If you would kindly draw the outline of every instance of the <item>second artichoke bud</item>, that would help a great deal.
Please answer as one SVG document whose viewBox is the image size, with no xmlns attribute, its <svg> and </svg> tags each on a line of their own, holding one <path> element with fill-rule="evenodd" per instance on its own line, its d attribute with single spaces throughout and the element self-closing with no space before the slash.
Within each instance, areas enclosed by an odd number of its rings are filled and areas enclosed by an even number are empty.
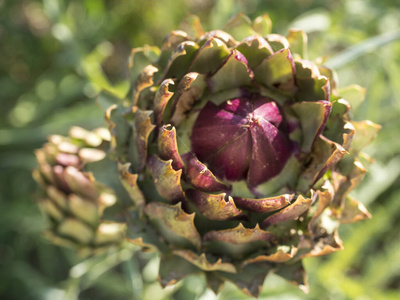
<svg viewBox="0 0 400 300">
<path fill-rule="evenodd" d="M 68 138 L 57 135 L 51 136 L 43 148 L 36 151 L 38 167 L 33 174 L 35 180 L 41 185 L 45 192 L 45 196 L 39 200 L 39 205 L 48 217 L 51 226 L 47 234 L 54 242 L 75 248 L 85 255 L 96 253 L 111 247 L 119 247 L 124 240 L 126 224 L 102 220 L 104 210 L 115 203 L 117 199 L 113 190 L 96 181 L 92 173 L 84 171 L 87 165 L 104 159 L 110 138 L 109 131 L 103 127 L 90 132 L 78 127 L 72 127 Z"/>
</svg>

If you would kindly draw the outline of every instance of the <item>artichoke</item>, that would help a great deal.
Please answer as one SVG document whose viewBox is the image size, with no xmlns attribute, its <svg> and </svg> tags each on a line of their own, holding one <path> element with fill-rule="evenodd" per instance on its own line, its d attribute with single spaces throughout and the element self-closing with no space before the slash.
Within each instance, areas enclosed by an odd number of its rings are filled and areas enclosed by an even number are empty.
<svg viewBox="0 0 400 300">
<path fill-rule="evenodd" d="M 371 159 L 361 151 L 377 134 L 379 126 L 368 121 L 352 121 L 353 110 L 364 99 L 365 89 L 355 85 L 339 90 L 335 72 L 324 66 L 321 59 L 317 62 L 307 61 L 307 35 L 299 30 L 291 30 L 287 37 L 270 33 L 271 21 L 266 14 L 251 21 L 241 13 L 231 19 L 222 30 L 204 32 L 197 17 L 191 16 L 182 23 L 181 30 L 173 31 L 167 36 L 160 49 L 150 46 L 134 49 L 130 60 L 133 82 L 130 92 L 132 100 L 120 99 L 106 92 L 99 95 L 99 102 L 106 107 L 106 119 L 111 135 L 109 155 L 118 165 L 119 179 L 127 192 L 117 195 L 120 200 L 129 197 L 131 205 L 124 212 L 127 227 L 126 240 L 147 250 L 157 250 L 161 257 L 159 279 L 163 286 L 170 285 L 191 274 L 203 273 L 210 288 L 218 294 L 225 281 L 231 281 L 248 295 L 258 296 L 267 273 L 274 272 L 307 291 L 307 279 L 302 263 L 302 258 L 325 255 L 343 249 L 338 233 L 339 224 L 353 222 L 371 217 L 364 205 L 348 195 L 361 180 Z M 70 197 L 85 194 L 86 190 L 65 188 L 47 172 L 55 157 L 45 161 L 39 156 L 41 179 L 45 180 L 47 189 L 59 186 L 58 190 Z M 46 209 L 52 217 L 58 235 L 64 235 L 59 209 L 63 207 L 47 191 Z M 86 212 L 80 211 L 73 218 L 85 226 Z M 87 245 L 88 239 L 77 238 L 74 232 L 67 232 L 76 240 Z M 61 152 L 59 143 L 54 148 Z M 54 216 L 53 207 L 58 209 Z"/>
<path fill-rule="evenodd" d="M 48 218 L 51 226 L 46 234 L 53 242 L 75 248 L 83 255 L 94 254 L 113 247 L 120 247 L 124 241 L 126 224 L 102 220 L 104 210 L 115 203 L 117 198 L 113 190 L 97 181 L 91 172 L 86 171 L 89 165 L 102 160 L 106 157 L 106 150 L 110 139 L 109 131 L 103 127 L 90 132 L 78 127 L 71 127 L 68 137 L 53 135 L 49 137 L 49 141 L 43 148 L 36 151 L 38 167 L 33 173 L 33 177 L 42 187 L 46 194 L 38 200 L 39 206 Z"/>
</svg>

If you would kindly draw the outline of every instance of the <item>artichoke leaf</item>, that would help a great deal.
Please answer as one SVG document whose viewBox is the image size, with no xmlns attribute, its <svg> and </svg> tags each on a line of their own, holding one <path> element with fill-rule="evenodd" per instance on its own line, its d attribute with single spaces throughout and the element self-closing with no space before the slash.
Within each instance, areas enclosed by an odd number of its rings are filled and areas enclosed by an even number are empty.
<svg viewBox="0 0 400 300">
<path fill-rule="evenodd" d="M 276 237 L 270 232 L 260 229 L 258 224 L 253 228 L 245 228 L 241 223 L 236 227 L 231 229 L 208 231 L 203 237 L 203 242 L 208 251 L 216 254 L 225 255 L 236 258 L 241 258 L 253 252 L 257 249 L 264 246 L 264 247 L 269 246 L 276 241 Z"/>
<path fill-rule="evenodd" d="M 74 249 L 85 250 L 87 249 L 84 245 L 80 244 L 75 240 L 71 239 L 67 237 L 63 237 L 56 235 L 58 234 L 52 231 L 48 230 L 43 233 L 44 237 L 56 245 L 67 247 Z"/>
<path fill-rule="evenodd" d="M 174 93 L 169 90 L 170 85 L 174 85 L 174 81 L 170 79 L 167 79 L 162 82 L 157 91 L 154 100 L 154 121 L 156 126 L 159 127 L 161 126 L 165 109 L 166 108 L 169 101 L 173 95 Z"/>
<path fill-rule="evenodd" d="M 84 197 L 88 199 L 88 201 L 96 201 L 100 195 L 94 180 L 93 176 L 90 176 L 90 173 L 83 173 L 74 167 L 69 166 L 63 170 L 63 177 L 69 188 L 72 192 Z"/>
<path fill-rule="evenodd" d="M 129 242 L 142 248 L 141 250 L 146 252 L 159 251 L 162 253 L 170 252 L 170 250 L 164 241 L 159 237 L 157 232 L 155 228 L 151 224 L 144 222 L 144 218 L 141 212 L 130 211 L 125 214 L 125 217 L 127 226 L 125 239 Z"/>
<path fill-rule="evenodd" d="M 248 36 L 256 34 L 252 26 L 252 23 L 249 17 L 248 17 L 242 13 L 238 13 L 228 20 L 223 29 L 230 34 L 237 40 L 241 40 Z"/>
<path fill-rule="evenodd" d="M 51 185 L 50 185 L 45 188 L 47 196 L 59 207 L 64 210 L 68 209 L 67 208 L 68 202 L 67 196 L 55 186 Z"/>
<path fill-rule="evenodd" d="M 350 148 L 350 147 L 355 131 L 355 129 L 352 123 L 348 121 L 348 115 L 350 108 L 350 104 L 345 100 L 340 98 L 332 102 L 332 110 L 330 115 L 327 121 L 325 130 L 324 131 L 324 136 L 333 141 L 342 145 L 347 152 Z"/>
<path fill-rule="evenodd" d="M 46 189 L 47 188 L 47 184 L 45 179 L 42 174 L 40 170 L 39 172 L 39 169 L 36 169 L 32 171 L 32 176 L 34 180 L 42 189 Z"/>
<path fill-rule="evenodd" d="M 173 254 L 174 254 L 182 258 L 191 263 L 197 267 L 203 270 L 208 272 L 213 271 L 221 271 L 231 273 L 236 273 L 237 271 L 234 265 L 230 263 L 222 262 L 221 258 L 219 258 L 216 262 L 212 263 L 208 260 L 204 252 L 200 256 L 193 252 L 194 251 L 186 250 L 173 250 Z"/>
<path fill-rule="evenodd" d="M 182 22 L 180 24 L 179 29 L 188 34 L 189 37 L 194 38 L 198 38 L 204 34 L 203 28 L 202 28 L 199 17 L 191 14 L 184 18 Z"/>
<path fill-rule="evenodd" d="M 132 49 L 131 53 L 129 57 L 129 61 L 128 63 L 130 74 L 130 78 L 132 82 L 135 82 L 140 74 L 140 70 L 143 70 L 146 66 L 154 64 L 158 59 L 161 52 L 158 47 L 154 46 L 145 45 L 145 46 Z"/>
<path fill-rule="evenodd" d="M 300 194 L 295 201 L 291 205 L 287 206 L 278 212 L 268 217 L 261 223 L 261 227 L 264 228 L 279 223 L 295 219 L 307 211 L 312 204 L 315 200 L 316 195 L 315 193 L 309 198 L 305 198 Z"/>
<path fill-rule="evenodd" d="M 331 111 L 331 105 L 328 101 L 324 101 L 310 102 L 307 101 L 303 102 L 298 102 L 291 105 L 291 107 L 294 112 L 299 118 L 302 135 L 301 150 L 306 153 L 309 153 L 311 150 L 315 141 L 322 132 L 325 127 L 328 118 Z M 310 116 L 314 116 L 311 118 Z"/>
<path fill-rule="evenodd" d="M 162 76 L 160 80 L 163 80 L 167 78 L 175 78 L 179 80 L 186 74 L 192 62 L 200 47 L 195 42 L 191 41 L 184 41 L 178 45 L 174 50 L 170 58 Z"/>
<path fill-rule="evenodd" d="M 259 16 L 253 21 L 252 26 L 255 32 L 256 31 L 259 35 L 264 36 L 265 36 L 271 33 L 272 27 L 272 23 L 270 18 L 268 14 L 265 13 L 265 14 Z"/>
<path fill-rule="evenodd" d="M 54 167 L 49 167 L 49 171 L 51 172 L 54 179 L 54 184 L 62 191 L 66 193 L 70 193 L 72 189 L 71 188 L 67 182 L 65 178 L 66 176 L 66 171 L 63 167 L 59 165 L 55 165 Z M 79 189 L 79 187 L 75 186 L 74 189 Z M 69 180 L 73 183 L 74 179 Z M 69 168 L 73 168 L 79 172 L 78 170 L 73 167 Z"/>
<path fill-rule="evenodd" d="M 161 49 L 161 53 L 157 62 L 159 66 L 163 69 L 165 69 L 167 64 L 168 64 L 171 54 L 176 47 L 183 42 L 190 40 L 187 34 L 187 33 L 181 30 L 175 30 L 170 33 L 164 40 Z"/>
<path fill-rule="evenodd" d="M 298 88 L 298 91 L 295 96 L 296 101 L 317 101 L 321 100 L 330 101 L 330 86 L 329 81 L 327 77 L 321 75 L 317 66 L 313 63 L 309 61 L 303 60 L 295 60 L 296 76 L 296 84 Z"/>
<path fill-rule="evenodd" d="M 216 194 L 210 194 L 202 192 L 198 190 L 191 189 L 186 191 L 188 196 L 191 201 L 205 217 L 211 220 L 219 220 L 219 221 L 235 219 L 239 217 L 243 217 L 244 215 L 241 210 L 238 209 L 235 204 L 232 197 L 228 196 L 228 200 L 226 200 L 226 193 Z"/>
<path fill-rule="evenodd" d="M 237 41 L 228 33 L 224 31 L 220 30 L 215 30 L 213 31 L 207 32 L 199 38 L 199 45 L 202 45 L 207 41 L 213 38 L 216 38 L 220 40 L 228 47 L 232 47 L 236 45 L 237 43 Z"/>
<path fill-rule="evenodd" d="M 77 154 L 79 150 L 79 148 L 72 139 L 81 139 L 81 130 L 84 130 L 82 140 L 84 140 L 88 132 L 82 128 L 74 126 L 70 128 L 69 132 L 70 138 L 65 137 L 57 135 L 52 135 L 48 138 L 49 142 L 44 147 L 46 150 L 47 146 L 53 145 L 52 149 L 56 152 L 58 152 L 70 154 Z M 94 147 L 98 146 L 101 142 L 101 140 L 99 144 L 98 142 Z"/>
<path fill-rule="evenodd" d="M 91 148 L 83 148 L 79 150 L 78 156 L 80 160 L 82 163 L 83 164 L 91 163 L 99 161 L 105 158 L 106 156 L 106 152 L 103 151 L 103 150 Z"/>
<path fill-rule="evenodd" d="M 36 149 L 35 154 L 38 165 L 38 169 L 33 172 L 33 175 L 36 182 L 40 184 L 43 188 L 46 188 L 48 184 L 56 184 L 55 177 L 52 171 L 52 168 L 47 161 L 44 153 L 43 150 Z"/>
<path fill-rule="evenodd" d="M 338 98 L 338 93 L 337 89 L 338 83 L 337 75 L 335 71 L 325 66 L 319 65 L 318 64 L 318 68 L 321 75 L 326 77 L 329 81 L 331 96 L 331 98 Z"/>
<path fill-rule="evenodd" d="M 250 69 L 253 69 L 261 63 L 265 59 L 270 56 L 274 53 L 270 45 L 261 36 L 255 35 L 257 36 L 251 36 L 246 38 L 235 48 L 246 57 Z"/>
<path fill-rule="evenodd" d="M 272 178 L 268 181 L 257 186 L 251 191 L 256 195 L 279 195 L 292 192 L 296 186 L 301 170 L 301 162 L 293 154 L 288 160 L 281 172 L 276 176 Z"/>
<path fill-rule="evenodd" d="M 137 66 L 138 63 L 144 61 L 142 60 L 146 60 L 147 64 L 146 65 L 154 63 L 158 58 L 160 54 L 160 50 L 158 47 L 154 46 L 145 45 L 145 46 L 132 49 L 129 59 L 129 68 L 131 69 L 135 68 L 136 69 L 144 69 L 139 66 Z"/>
<path fill-rule="evenodd" d="M 193 264 L 182 258 L 178 256 L 170 254 L 170 255 L 161 257 L 159 274 L 159 278 L 160 284 L 164 287 L 175 284 L 176 283 L 183 278 L 200 272 L 201 270 Z"/>
<path fill-rule="evenodd" d="M 179 153 L 176 136 L 176 130 L 174 126 L 169 125 L 165 125 L 160 128 L 158 139 L 158 148 L 159 154 L 161 159 L 166 160 L 172 160 L 172 166 L 176 171 L 184 167 L 184 163 L 180 154 Z"/>
<path fill-rule="evenodd" d="M 225 90 L 209 95 L 208 94 L 206 99 L 210 102 L 214 103 L 216 105 L 220 105 L 226 102 L 226 99 L 233 99 L 243 97 L 244 94 L 245 96 L 246 91 L 245 89 L 239 88 L 235 88 L 231 89 Z"/>
<path fill-rule="evenodd" d="M 318 200 L 317 198 L 318 205 L 317 203 L 317 208 L 313 211 L 311 220 L 309 221 L 308 228 L 311 233 L 315 230 L 314 225 L 316 221 L 330 204 L 331 204 L 334 196 L 333 187 L 328 181 L 325 182 L 325 187 L 329 186 L 328 188 L 329 190 L 324 191 L 318 190 L 317 193 Z"/>
<path fill-rule="evenodd" d="M 55 158 L 55 164 L 65 166 L 72 166 L 78 168 L 82 165 L 82 161 L 79 158 L 79 157 L 73 154 L 61 153 L 57 153 L 54 158 Z"/>
<path fill-rule="evenodd" d="M 224 60 L 230 53 L 230 51 L 225 43 L 220 39 L 216 37 L 210 37 L 201 47 L 197 53 L 190 66 L 189 69 L 190 72 L 196 72 L 202 74 L 214 73 Z"/>
<path fill-rule="evenodd" d="M 351 106 L 351 110 L 354 111 L 360 106 L 365 99 L 366 95 L 366 89 L 358 85 L 354 84 L 342 88 L 338 90 L 338 94 L 349 102 Z"/>
<path fill-rule="evenodd" d="M 308 39 L 307 35 L 303 30 L 295 29 L 290 29 L 288 34 L 287 39 L 290 45 L 290 50 L 295 54 L 305 59 L 307 59 L 307 47 Z"/>
<path fill-rule="evenodd" d="M 291 95 L 296 91 L 295 82 L 295 66 L 289 49 L 282 49 L 272 55 L 268 57 L 260 64 L 254 68 L 254 77 L 257 82 L 266 87 L 270 89 L 278 91 L 286 95 Z"/>
<path fill-rule="evenodd" d="M 59 222 L 64 219 L 64 211 L 52 201 L 51 200 L 47 198 L 43 198 L 38 201 L 38 205 L 42 212 L 46 215 L 51 219 L 57 221 L 55 222 Z"/>
<path fill-rule="evenodd" d="M 220 66 L 220 68 L 209 78 L 206 81 L 211 92 L 214 93 L 221 91 L 244 86 L 248 86 L 252 83 L 253 73 L 249 68 L 247 63 L 247 59 L 237 50 L 233 50 L 230 54 Z"/>
<path fill-rule="evenodd" d="M 207 286 L 208 287 L 216 294 L 218 294 L 222 289 L 224 285 L 224 280 L 217 275 L 216 272 L 206 272 L 206 276 Z"/>
<path fill-rule="evenodd" d="M 181 207 L 181 203 L 174 205 L 169 205 L 157 202 L 153 202 L 146 205 L 144 209 L 145 213 L 156 228 L 164 238 L 176 247 L 189 247 L 193 246 L 197 249 L 199 249 L 201 245 L 201 238 L 194 224 L 194 214 L 186 214 Z"/>
<path fill-rule="evenodd" d="M 347 152 L 342 146 L 337 143 L 333 142 L 321 135 L 320 135 L 315 142 L 311 153 L 309 159 L 306 164 L 307 167 L 304 170 L 300 178 L 297 186 L 297 190 L 306 191 L 318 180 L 344 156 Z"/>
<path fill-rule="evenodd" d="M 371 215 L 363 204 L 355 199 L 349 196 L 347 196 L 345 201 L 344 202 L 344 206 L 341 211 L 339 218 L 340 223 L 352 223 L 371 218 Z"/>
<path fill-rule="evenodd" d="M 290 263 L 282 264 L 280 268 L 274 273 L 282 277 L 290 282 L 290 283 L 295 285 L 299 287 L 303 292 L 307 293 L 309 292 L 309 288 L 307 280 L 307 276 L 301 261 L 297 261 L 296 263 Z"/>
<path fill-rule="evenodd" d="M 348 120 L 347 115 L 349 112 L 351 108 L 351 106 L 348 101 L 342 98 L 339 98 L 332 101 L 332 107 L 331 118 L 333 117 L 345 119 Z"/>
<path fill-rule="evenodd" d="M 155 245 L 154 243 L 146 243 L 143 239 L 142 237 L 133 238 L 125 237 L 126 240 L 130 243 L 137 246 L 141 247 L 141 251 L 144 252 L 150 252 L 157 251 L 158 249 Z"/>
<path fill-rule="evenodd" d="M 265 279 L 269 272 L 273 270 L 273 265 L 268 263 L 262 262 L 264 263 L 252 264 L 247 265 L 239 270 L 237 274 L 222 272 L 216 272 L 216 275 L 226 280 L 229 280 L 245 293 L 247 295 L 251 297 L 258 297 L 262 289 L 263 284 Z"/>
<path fill-rule="evenodd" d="M 161 49 L 162 51 L 171 50 L 171 51 L 175 49 L 178 45 L 185 41 L 189 40 L 187 33 L 181 30 L 173 30 L 164 40 Z"/>
<path fill-rule="evenodd" d="M 275 236 L 269 232 L 261 229 L 257 224 L 254 229 L 245 228 L 241 222 L 236 228 L 229 229 L 225 230 L 215 231 L 211 231 L 205 234 L 202 241 L 221 241 L 232 244 L 245 244 L 257 241 L 264 241 L 271 242 L 275 240 Z"/>
<path fill-rule="evenodd" d="M 58 226 L 56 231 L 59 236 L 69 238 L 81 244 L 86 245 L 90 244 L 93 240 L 94 236 L 94 232 L 92 228 L 78 220 L 74 218 L 67 218 L 61 222 Z"/>
<path fill-rule="evenodd" d="M 85 146 L 96 147 L 100 146 L 103 141 L 103 137 L 98 134 L 102 132 L 90 131 L 78 126 L 72 126 L 69 130 L 68 134 L 69 134 L 70 138 L 76 140 L 80 140 L 79 142 L 86 144 Z M 69 147 L 61 142 L 65 142 L 72 141 L 68 138 L 63 138 L 60 136 L 56 136 L 54 135 L 49 138 L 49 142 L 56 144 L 58 149 L 62 152 L 64 152 L 65 146 Z M 70 148 L 66 151 L 69 152 L 75 153 L 76 148 L 73 150 Z"/>
<path fill-rule="evenodd" d="M 368 121 L 357 121 L 359 122 L 353 121 L 352 123 L 355 129 L 355 133 L 353 139 L 351 147 L 351 151 L 356 153 L 360 151 L 367 146 L 376 138 L 377 134 L 381 128 L 381 126 L 372 122 L 367 120 Z"/>
<path fill-rule="evenodd" d="M 207 166 L 198 160 L 193 154 L 189 152 L 183 156 L 186 165 L 184 173 L 185 178 L 192 186 L 201 191 L 206 192 L 210 192 L 227 191 L 231 189 L 230 186 L 222 182 L 218 179 L 215 176 L 207 167 Z"/>
<path fill-rule="evenodd" d="M 288 41 L 284 36 L 277 34 L 267 34 L 264 38 L 271 46 L 274 52 L 277 52 L 283 49 L 289 49 L 289 45 L 290 46 Z"/>
<path fill-rule="evenodd" d="M 98 227 L 94 237 L 94 243 L 96 247 L 104 245 L 121 243 L 123 242 L 125 237 L 126 227 L 127 227 L 125 223 L 106 222 L 102 222 Z"/>
<path fill-rule="evenodd" d="M 152 86 L 154 83 L 153 79 L 154 75 L 158 72 L 158 70 L 155 66 L 151 65 L 148 65 L 148 66 L 144 68 L 142 72 L 139 75 L 134 88 L 133 97 L 133 105 L 135 106 L 137 103 L 139 99 L 140 93 L 145 89 Z"/>
<path fill-rule="evenodd" d="M 72 215 L 86 223 L 90 226 L 96 226 L 99 221 L 99 213 L 97 205 L 91 201 L 89 201 L 75 194 L 68 194 L 68 206 L 69 210 L 72 214 Z"/>
<path fill-rule="evenodd" d="M 105 115 L 106 123 L 107 121 L 109 131 L 111 134 L 110 152 L 115 156 L 119 158 L 123 157 L 126 153 L 124 145 L 128 142 L 131 129 L 126 119 L 122 116 L 121 112 L 122 108 L 114 104 L 107 109 Z"/>
<path fill-rule="evenodd" d="M 267 198 L 261 198 L 255 199 L 251 198 L 233 197 L 235 203 L 239 208 L 247 210 L 254 211 L 260 213 L 266 213 L 278 210 L 290 204 L 295 194 L 285 194 L 281 195 Z"/>
<path fill-rule="evenodd" d="M 201 75 L 194 72 L 192 72 L 185 75 L 181 80 L 171 101 L 171 104 L 167 107 L 167 111 L 164 116 L 164 119 L 169 119 L 170 122 L 175 125 L 179 125 L 182 121 L 186 119 L 196 103 L 197 100 L 199 100 L 203 92 L 206 87 L 205 79 L 205 75 Z"/>
<path fill-rule="evenodd" d="M 341 144 L 343 148 L 347 151 L 350 151 L 352 141 L 355 133 L 355 129 L 352 123 L 350 122 L 344 122 L 337 120 L 336 124 L 335 124 L 329 120 L 328 119 L 327 126 L 329 129 L 325 131 L 326 137 L 335 142 Z M 336 129 L 338 127 L 341 129 Z M 337 130 L 335 133 L 335 129 Z M 330 130 L 333 129 L 332 131 Z"/>
<path fill-rule="evenodd" d="M 186 198 L 181 185 L 181 179 L 182 169 L 175 171 L 172 165 L 172 160 L 165 161 L 161 159 L 154 155 L 151 155 L 148 160 L 148 167 L 153 177 L 156 188 L 160 196 L 171 202 L 176 202 L 181 201 Z"/>
<path fill-rule="evenodd" d="M 264 255 L 258 255 L 253 258 L 246 259 L 243 263 L 243 266 L 250 264 L 264 262 L 281 263 L 286 262 L 290 260 L 294 257 L 297 252 L 297 248 L 293 246 L 289 247 L 278 247 L 276 252 L 270 254 Z"/>
<path fill-rule="evenodd" d="M 298 246 L 299 248 L 299 253 L 303 253 L 297 258 L 302 259 L 308 257 L 315 257 L 327 255 L 344 249 L 336 228 L 331 234 L 327 234 L 323 227 L 321 232 L 325 236 L 317 237 L 312 237 L 312 241 L 308 240 L 304 240 L 300 242 Z"/>
<path fill-rule="evenodd" d="M 140 210 L 144 206 L 145 202 L 145 199 L 143 194 L 137 184 L 138 174 L 134 174 L 129 171 L 130 167 L 131 164 L 129 163 L 124 164 L 118 163 L 118 168 L 121 182 L 125 189 L 128 193 L 131 199 L 134 203 L 136 208 Z"/>
<path fill-rule="evenodd" d="M 153 112 L 151 111 L 146 111 L 139 109 L 137 109 L 135 114 L 130 143 L 129 148 L 129 157 L 132 164 L 132 168 L 135 173 L 139 172 L 145 167 L 147 156 L 148 139 L 151 133 L 156 126 L 151 123 L 151 119 L 150 117 Z"/>
<path fill-rule="evenodd" d="M 352 156 L 343 158 L 344 162 L 340 161 L 338 164 L 338 168 L 342 173 L 339 176 L 338 172 L 333 172 L 337 178 L 335 189 L 336 189 L 334 202 L 336 207 L 342 207 L 346 197 L 348 193 L 356 187 L 360 183 L 366 172 L 366 170 L 359 160 L 353 158 Z M 343 179 L 339 177 L 341 175 L 346 175 Z"/>
</svg>

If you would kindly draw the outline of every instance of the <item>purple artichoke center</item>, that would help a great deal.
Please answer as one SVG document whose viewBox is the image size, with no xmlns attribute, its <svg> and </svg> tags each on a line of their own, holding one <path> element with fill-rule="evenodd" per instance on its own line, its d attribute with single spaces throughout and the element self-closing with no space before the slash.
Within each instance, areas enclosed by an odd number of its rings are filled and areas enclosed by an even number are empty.
<svg viewBox="0 0 400 300">
<path fill-rule="evenodd" d="M 234 181 L 246 179 L 249 186 L 254 187 L 272 178 L 280 173 L 291 155 L 293 148 L 288 136 L 286 122 L 277 103 L 266 97 L 258 96 L 253 98 L 238 98 L 229 100 L 218 106 L 210 102 L 201 110 L 194 125 L 191 138 L 192 149 L 200 161 L 207 164 L 208 168 L 219 178 Z"/>
</svg>

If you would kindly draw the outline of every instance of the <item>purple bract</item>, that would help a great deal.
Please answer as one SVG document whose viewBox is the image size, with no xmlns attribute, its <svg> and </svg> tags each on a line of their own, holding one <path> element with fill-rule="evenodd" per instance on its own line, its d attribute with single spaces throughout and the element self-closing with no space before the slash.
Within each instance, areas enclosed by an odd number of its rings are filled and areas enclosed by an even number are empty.
<svg viewBox="0 0 400 300">
<path fill-rule="evenodd" d="M 289 139 L 286 122 L 280 108 L 276 102 L 268 98 L 259 95 L 249 98 L 238 98 L 229 100 L 218 106 L 209 101 L 199 114 L 193 128 L 191 139 L 192 149 L 199 159 L 206 164 L 217 177 L 233 181 L 247 179 L 249 187 L 254 187 L 272 178 L 280 173 L 293 151 L 292 143 Z"/>
</svg>

